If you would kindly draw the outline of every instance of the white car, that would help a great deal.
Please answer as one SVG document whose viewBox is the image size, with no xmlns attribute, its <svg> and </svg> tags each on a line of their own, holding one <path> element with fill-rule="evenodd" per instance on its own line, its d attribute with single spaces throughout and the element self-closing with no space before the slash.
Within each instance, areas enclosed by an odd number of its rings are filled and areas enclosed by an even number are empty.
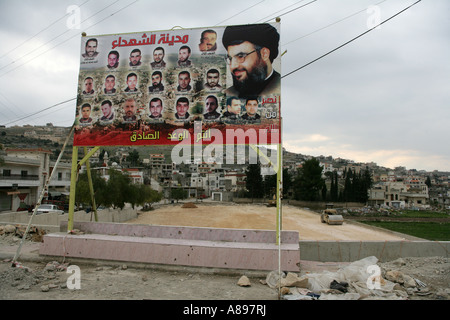
<svg viewBox="0 0 450 320">
<path fill-rule="evenodd" d="M 58 208 L 56 205 L 48 204 L 41 204 L 38 208 L 36 212 L 36 214 L 50 213 L 55 212 L 59 214 L 64 214 L 64 211 L 59 209 Z"/>
</svg>

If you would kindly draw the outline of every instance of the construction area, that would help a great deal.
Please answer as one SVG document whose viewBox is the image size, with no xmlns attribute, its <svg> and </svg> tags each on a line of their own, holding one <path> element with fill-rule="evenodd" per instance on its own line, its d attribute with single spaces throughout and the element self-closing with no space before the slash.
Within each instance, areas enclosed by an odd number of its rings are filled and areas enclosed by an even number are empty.
<svg viewBox="0 0 450 320">
<path fill-rule="evenodd" d="M 366 299 L 399 300 L 448 300 L 450 295 L 450 262 L 448 258 L 449 243 L 423 240 L 345 220 L 340 226 L 320 222 L 320 213 L 283 204 L 281 242 L 279 248 L 275 242 L 276 218 L 275 209 L 262 204 L 244 204 L 205 202 L 156 205 L 152 211 L 136 211 L 123 222 L 113 218 L 103 220 L 99 211 L 99 222 L 89 222 L 90 214 L 79 212 L 75 215 L 74 232 L 67 234 L 67 221 L 58 221 L 60 226 L 33 228 L 24 243 L 15 268 L 10 267 L 18 248 L 24 228 L 23 224 L 0 222 L 0 299 L 124 299 L 203 300 L 325 300 L 334 299 L 357 300 Z M 73 288 L 71 265 L 80 269 L 79 288 Z M 278 261 L 277 248 L 281 258 L 281 273 L 277 268 Z"/>
</svg>

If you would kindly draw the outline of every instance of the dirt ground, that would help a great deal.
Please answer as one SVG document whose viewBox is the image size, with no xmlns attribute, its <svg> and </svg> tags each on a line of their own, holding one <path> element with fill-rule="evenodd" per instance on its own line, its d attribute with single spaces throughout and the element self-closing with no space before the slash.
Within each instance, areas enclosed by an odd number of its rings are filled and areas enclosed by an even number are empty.
<svg viewBox="0 0 450 320">
<path fill-rule="evenodd" d="M 20 238 L 11 234 L 2 234 L 0 238 L 0 300 L 7 300 L 249 300 L 278 300 L 278 290 L 269 287 L 265 282 L 267 274 L 260 272 L 245 272 L 236 270 L 228 272 L 206 269 L 169 266 L 147 266 L 123 263 L 109 263 L 97 261 L 88 264 L 83 262 L 66 259 L 54 260 L 38 256 L 39 243 L 29 241 L 25 241 L 22 250 L 27 259 L 18 259 L 18 267 L 11 267 L 11 260 L 20 242 Z M 155 210 L 139 214 L 138 218 L 128 223 L 171 225 L 176 225 L 252 229 L 275 229 L 276 208 L 268 208 L 262 205 L 243 205 L 215 206 L 205 203 L 200 203 L 197 208 L 182 209 L 180 205 L 163 206 Z M 400 261 L 378 263 L 383 275 L 390 270 L 402 272 L 425 283 L 426 287 L 402 288 L 407 293 L 403 298 L 414 300 L 436 300 L 449 299 L 450 291 L 450 259 L 443 257 L 430 257 L 426 258 L 404 258 Z M 293 207 L 283 206 L 283 230 L 299 230 L 300 239 L 372 240 L 403 239 L 388 232 L 381 232 L 348 223 L 338 226 L 329 226 L 321 223 L 317 214 Z M 349 263 L 323 263 L 302 261 L 300 276 L 315 273 L 335 271 L 345 266 Z M 79 267 L 80 289 L 72 288 L 76 283 L 73 279 L 76 273 L 67 272 L 70 265 Z M 251 285 L 244 287 L 236 284 L 242 275 L 249 277 Z"/>
<path fill-rule="evenodd" d="M 225 228 L 276 230 L 276 207 L 268 207 L 264 204 L 256 205 L 246 205 L 238 204 L 218 205 L 204 202 L 195 204 L 198 208 L 182 208 L 182 204 L 161 206 L 154 210 L 140 213 L 137 218 L 126 223 L 160 225 L 169 225 Z M 349 222 L 339 226 L 320 223 L 320 215 L 311 211 L 288 205 L 282 205 L 282 229 L 299 231 L 299 240 L 404 240 L 405 237 L 396 235 L 388 231 L 382 231 Z"/>
</svg>

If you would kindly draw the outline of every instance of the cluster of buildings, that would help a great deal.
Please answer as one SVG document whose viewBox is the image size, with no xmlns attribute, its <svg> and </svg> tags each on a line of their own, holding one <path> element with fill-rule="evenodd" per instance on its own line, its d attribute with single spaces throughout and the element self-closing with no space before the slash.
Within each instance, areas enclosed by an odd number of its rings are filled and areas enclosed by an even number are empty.
<svg viewBox="0 0 450 320">
<path fill-rule="evenodd" d="M 195 161 L 189 163 L 175 164 L 164 153 L 150 154 L 142 160 L 142 166 L 131 168 L 127 165 L 128 151 L 118 149 L 113 156 L 105 153 L 100 158 L 100 151 L 93 155 L 90 160 L 92 170 L 98 170 L 105 179 L 109 178 L 108 174 L 110 167 L 127 173 L 135 184 L 149 183 L 153 189 L 163 193 L 165 198 L 170 198 L 170 193 L 173 188 L 181 188 L 187 191 L 188 197 L 200 198 L 209 197 L 218 201 L 230 201 L 235 197 L 245 193 L 245 165 L 232 165 Z M 50 159 L 53 152 L 43 149 L 7 149 L 0 154 L 2 161 L 0 168 L 0 211 L 16 211 L 18 208 L 36 204 L 43 191 L 46 199 L 51 199 L 70 195 L 71 162 L 61 161 L 55 169 L 55 162 Z M 369 167 L 375 184 L 369 192 L 369 201 L 367 205 L 380 207 L 407 208 L 426 208 L 437 204 L 447 208 L 450 204 L 450 177 L 447 173 L 406 170 L 403 166 L 392 170 L 379 167 L 374 163 L 364 164 L 357 164 L 350 161 L 326 158 L 318 158 L 323 168 L 323 175 L 327 178 L 327 172 L 337 171 L 339 176 L 343 176 L 344 172 L 351 169 L 355 174 Z M 291 154 L 284 157 L 284 167 L 294 173 L 308 157 Z M 268 166 L 262 166 L 262 174 L 273 174 Z M 53 176 L 47 188 L 43 190 L 49 175 Z M 112 157 L 119 162 L 110 161 Z"/>
<path fill-rule="evenodd" d="M 375 207 L 385 207 L 403 209 L 407 208 L 414 209 L 424 209 L 436 206 L 450 208 L 450 178 L 449 174 L 436 171 L 431 172 L 419 171 L 414 169 L 408 170 L 404 167 L 397 167 L 394 169 L 388 169 L 377 166 L 375 163 L 355 163 L 348 160 L 336 159 L 332 161 L 329 159 L 321 159 L 321 165 L 323 168 L 323 173 L 337 171 L 339 176 L 343 176 L 345 171 L 351 170 L 355 173 L 358 174 L 367 168 L 371 172 L 373 180 L 373 186 L 369 191 L 369 199 L 367 205 Z"/>
</svg>

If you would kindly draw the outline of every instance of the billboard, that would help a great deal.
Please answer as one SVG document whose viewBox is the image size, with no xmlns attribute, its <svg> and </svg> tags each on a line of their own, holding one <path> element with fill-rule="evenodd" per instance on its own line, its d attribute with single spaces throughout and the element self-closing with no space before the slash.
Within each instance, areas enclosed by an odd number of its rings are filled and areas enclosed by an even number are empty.
<svg viewBox="0 0 450 320">
<path fill-rule="evenodd" d="M 83 37 L 81 43 L 79 76 L 74 141 L 74 146 L 125 146 L 148 145 L 172 145 L 180 143 L 262 144 L 279 142 L 281 90 L 279 39 L 279 23 L 186 29 L 92 36 Z"/>
</svg>

